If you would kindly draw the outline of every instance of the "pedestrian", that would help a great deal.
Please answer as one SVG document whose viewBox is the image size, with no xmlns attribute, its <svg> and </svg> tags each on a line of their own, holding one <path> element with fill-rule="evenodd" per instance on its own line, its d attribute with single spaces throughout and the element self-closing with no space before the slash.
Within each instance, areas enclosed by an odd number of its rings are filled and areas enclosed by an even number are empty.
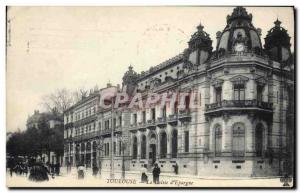
<svg viewBox="0 0 300 193">
<path fill-rule="evenodd" d="M 159 184 L 159 181 L 160 169 L 157 163 L 156 162 L 152 172 L 153 174 L 153 181 L 155 184 Z"/>
<path fill-rule="evenodd" d="M 174 168 L 174 172 L 177 176 L 178 172 L 178 164 L 177 163 L 173 166 Z"/>
<path fill-rule="evenodd" d="M 67 173 L 70 173 L 71 169 L 71 164 L 69 160 L 67 163 Z"/>
<path fill-rule="evenodd" d="M 49 171 L 42 163 L 37 163 L 33 165 L 30 171 L 29 180 L 39 182 L 46 181 L 50 180 L 49 179 L 48 175 Z"/>
<path fill-rule="evenodd" d="M 141 183 L 148 183 L 148 177 L 146 173 L 147 171 L 147 166 L 145 163 L 141 169 Z"/>
<path fill-rule="evenodd" d="M 85 169 L 83 165 L 84 164 L 80 164 L 78 167 L 78 179 L 84 179 L 84 169 Z"/>
<path fill-rule="evenodd" d="M 56 175 L 59 176 L 60 172 L 60 163 L 58 162 L 57 164 L 56 162 L 55 169 L 56 167 L 55 172 L 56 170 Z"/>
<path fill-rule="evenodd" d="M 93 176 L 97 176 L 99 170 L 96 164 L 93 164 L 93 169 L 92 167 L 93 172 Z"/>
</svg>

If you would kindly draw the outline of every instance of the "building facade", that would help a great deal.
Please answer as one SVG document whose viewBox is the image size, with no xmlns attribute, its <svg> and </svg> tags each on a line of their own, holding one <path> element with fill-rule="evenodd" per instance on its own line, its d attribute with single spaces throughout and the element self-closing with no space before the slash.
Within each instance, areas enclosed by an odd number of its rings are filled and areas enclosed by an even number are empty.
<svg viewBox="0 0 300 193">
<path fill-rule="evenodd" d="M 100 90 L 96 90 L 66 111 L 64 115 L 65 133 L 65 164 L 74 166 L 81 164 L 91 167 L 95 164 L 108 171 L 138 171 L 145 166 L 150 170 L 155 162 L 159 165 L 162 172 L 173 173 L 175 164 L 178 165 L 179 174 L 191 174 L 199 176 L 276 176 L 292 171 L 293 164 L 294 104 L 294 63 L 290 48 L 290 38 L 286 30 L 280 26 L 280 21 L 275 21 L 275 26 L 270 30 L 265 38 L 265 46 L 261 42 L 261 30 L 252 25 L 252 16 L 242 7 L 236 7 L 231 15 L 228 15 L 226 26 L 222 32 L 217 32 L 217 48 L 213 50 L 212 41 L 201 25 L 197 26 L 197 31 L 192 35 L 187 48 L 180 54 L 144 72 L 136 73 L 131 66 L 123 77 L 122 88 L 109 86 Z M 190 93 L 183 98 L 183 105 L 168 101 L 163 105 L 159 101 L 146 108 L 130 108 L 128 102 L 116 107 L 106 108 L 101 107 L 100 97 L 106 92 L 116 93 L 125 93 L 133 97 L 140 93 L 143 103 L 151 94 L 176 93 Z M 106 99 L 108 104 L 114 104 L 114 97 Z"/>
</svg>

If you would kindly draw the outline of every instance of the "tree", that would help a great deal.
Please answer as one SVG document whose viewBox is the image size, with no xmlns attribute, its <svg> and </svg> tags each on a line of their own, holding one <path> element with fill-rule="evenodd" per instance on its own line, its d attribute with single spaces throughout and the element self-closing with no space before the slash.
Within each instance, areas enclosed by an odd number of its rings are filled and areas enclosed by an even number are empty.
<svg viewBox="0 0 300 193">
<path fill-rule="evenodd" d="M 64 88 L 63 89 L 59 89 L 57 90 L 53 93 L 46 95 L 42 98 L 42 102 L 41 104 L 45 107 L 47 111 L 52 112 L 54 108 L 57 112 L 62 114 L 65 110 L 69 108 L 74 102 L 74 98 L 71 92 L 68 90 Z"/>
</svg>

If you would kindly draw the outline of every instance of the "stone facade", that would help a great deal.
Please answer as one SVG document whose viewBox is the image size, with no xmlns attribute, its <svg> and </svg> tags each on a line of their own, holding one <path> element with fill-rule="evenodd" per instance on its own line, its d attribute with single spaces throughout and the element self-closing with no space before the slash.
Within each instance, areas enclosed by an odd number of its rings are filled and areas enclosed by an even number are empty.
<svg viewBox="0 0 300 193">
<path fill-rule="evenodd" d="M 268 32 L 265 48 L 260 43 L 261 30 L 254 27 L 252 23 L 252 16 L 242 7 L 237 7 L 227 18 L 227 23 L 224 32 L 217 32 L 217 50 L 212 50 L 212 42 L 208 34 L 203 31 L 203 26 L 199 25 L 196 32 L 188 43 L 188 47 L 183 53 L 139 74 L 133 71 L 132 67 L 124 74 L 122 88 L 110 86 L 95 92 L 70 108 L 65 113 L 65 164 L 74 166 L 80 163 L 90 167 L 95 164 L 108 171 L 124 170 L 138 171 L 145 166 L 150 170 L 154 163 L 158 164 L 163 172 L 174 172 L 175 163 L 179 168 L 179 174 L 192 174 L 198 176 L 260 176 L 281 175 L 289 170 L 293 162 L 288 158 L 292 152 L 287 149 L 294 146 L 289 138 L 294 131 L 294 124 L 285 122 L 287 117 L 293 122 L 294 89 L 293 70 L 288 33 L 280 25 L 279 21 L 275 21 L 275 26 Z M 177 103 L 167 102 L 164 107 L 158 102 L 148 108 L 138 109 L 129 108 L 127 103 L 116 108 L 101 108 L 100 99 L 107 90 L 117 93 L 127 93 L 130 97 L 140 93 L 144 99 L 152 93 L 193 93 L 195 97 L 187 96 L 183 107 L 179 107 Z M 273 44 L 279 36 L 284 36 L 279 44 Z M 113 97 L 108 99 L 108 103 L 113 103 Z M 193 103 L 195 107 L 191 108 L 189 103 Z M 287 52 L 290 56 L 286 57 Z"/>
</svg>

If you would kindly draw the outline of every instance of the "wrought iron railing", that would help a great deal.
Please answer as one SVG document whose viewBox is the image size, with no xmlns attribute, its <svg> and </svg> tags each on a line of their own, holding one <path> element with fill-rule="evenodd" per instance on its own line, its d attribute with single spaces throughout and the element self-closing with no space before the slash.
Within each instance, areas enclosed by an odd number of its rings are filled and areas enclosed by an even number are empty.
<svg viewBox="0 0 300 193">
<path fill-rule="evenodd" d="M 179 111 L 179 116 L 178 114 L 179 119 L 187 117 L 191 117 L 191 114 L 190 109 L 183 109 Z"/>
<path fill-rule="evenodd" d="M 93 138 L 99 136 L 99 132 L 95 131 L 93 132 L 87 133 L 75 136 L 73 138 L 74 141 L 79 141 L 88 139 Z"/>
<path fill-rule="evenodd" d="M 166 124 L 166 117 L 158 117 L 157 120 L 157 125 Z"/>
<path fill-rule="evenodd" d="M 155 126 L 155 119 L 151 119 L 153 120 L 148 120 L 147 123 L 147 125 L 145 126 L 150 127 Z"/>
<path fill-rule="evenodd" d="M 272 110 L 273 106 L 273 104 L 271 103 L 258 101 L 254 99 L 255 100 L 224 100 L 218 103 L 206 104 L 206 111 L 216 110 L 217 109 L 227 107 L 236 107 L 241 108 L 256 107 L 269 110 Z"/>
<path fill-rule="evenodd" d="M 177 121 L 178 117 L 178 115 L 179 114 L 175 113 L 168 116 L 168 121 L 171 122 Z"/>
</svg>

